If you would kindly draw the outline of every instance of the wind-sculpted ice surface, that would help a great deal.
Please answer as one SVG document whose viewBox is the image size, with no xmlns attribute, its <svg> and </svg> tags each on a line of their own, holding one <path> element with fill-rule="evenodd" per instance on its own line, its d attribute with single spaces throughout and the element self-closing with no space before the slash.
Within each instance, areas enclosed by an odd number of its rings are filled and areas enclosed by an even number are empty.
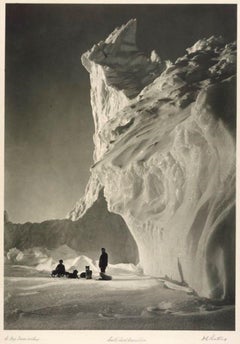
<svg viewBox="0 0 240 344">
<path fill-rule="evenodd" d="M 236 44 L 226 44 L 221 36 L 201 40 L 187 50 L 187 54 L 173 63 L 161 61 L 153 51 L 150 59 L 138 52 L 135 42 L 136 21 L 132 20 L 124 26 L 114 31 L 105 42 L 101 42 L 83 55 L 82 60 L 90 74 L 91 84 L 91 99 L 95 124 L 95 163 L 91 172 L 104 188 L 104 193 L 110 211 L 120 214 L 126 222 L 138 245 L 141 266 L 148 275 L 166 277 L 187 284 L 202 296 L 230 300 L 234 300 L 235 250 L 235 95 Z"/>
<path fill-rule="evenodd" d="M 129 99 L 133 98 L 138 95 L 141 90 L 159 76 L 165 67 L 166 63 L 161 61 L 155 52 L 153 52 L 150 59 L 146 57 L 143 53 L 139 52 L 135 42 L 136 28 L 136 21 L 132 20 L 121 28 L 117 28 L 105 41 L 100 42 L 82 56 L 82 63 L 89 72 L 91 80 L 91 101 L 96 134 L 94 137 L 96 148 L 94 156 L 95 160 L 98 160 L 103 152 L 106 148 L 106 143 L 99 138 L 98 134 L 106 122 L 118 111 L 128 104 Z"/>
</svg>

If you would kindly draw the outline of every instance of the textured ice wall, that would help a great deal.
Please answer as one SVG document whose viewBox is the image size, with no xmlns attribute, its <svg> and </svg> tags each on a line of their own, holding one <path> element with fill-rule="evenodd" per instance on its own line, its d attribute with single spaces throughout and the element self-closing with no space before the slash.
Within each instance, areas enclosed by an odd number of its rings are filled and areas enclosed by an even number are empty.
<svg viewBox="0 0 240 344">
<path fill-rule="evenodd" d="M 161 62 L 158 56 L 153 52 L 150 59 L 146 57 L 143 53 L 139 52 L 135 42 L 136 28 L 136 21 L 132 20 L 121 28 L 117 28 L 104 42 L 102 41 L 97 44 L 89 51 L 82 55 L 82 61 L 83 64 L 90 74 L 91 88 L 91 102 L 95 128 L 94 140 L 95 144 L 94 161 L 99 160 L 102 155 L 106 150 L 107 143 L 99 136 L 103 127 L 115 114 L 126 106 L 131 98 L 137 96 L 142 89 L 156 78 L 163 70 L 166 64 Z"/>
<path fill-rule="evenodd" d="M 95 164 L 92 169 L 92 173 L 104 187 L 104 194 L 107 200 L 109 210 L 119 214 L 124 218 L 138 245 L 140 261 L 145 273 L 156 276 L 164 276 L 188 284 L 202 296 L 230 300 L 234 299 L 235 254 L 234 250 L 235 216 L 235 63 L 236 47 L 234 43 L 226 45 L 221 37 L 200 40 L 173 64 L 162 62 L 154 52 L 149 59 L 138 51 L 135 43 L 136 21 L 132 20 L 124 26 L 115 30 L 105 41 L 96 45 L 82 57 L 82 62 L 89 72 L 91 81 L 91 100 L 95 125 Z M 77 212 L 77 206 L 71 215 Z"/>
</svg>

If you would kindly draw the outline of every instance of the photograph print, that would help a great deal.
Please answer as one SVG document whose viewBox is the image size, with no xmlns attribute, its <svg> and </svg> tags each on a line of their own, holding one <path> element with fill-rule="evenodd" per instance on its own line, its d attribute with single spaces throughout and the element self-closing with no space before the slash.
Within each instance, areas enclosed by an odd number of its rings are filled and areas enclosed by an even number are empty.
<svg viewBox="0 0 240 344">
<path fill-rule="evenodd" d="M 4 330 L 142 330 L 235 331 L 235 237 L 236 229 L 235 212 L 236 190 L 236 68 L 237 4 L 48 4 L 6 3 L 5 8 L 5 99 L 4 288 Z"/>
</svg>

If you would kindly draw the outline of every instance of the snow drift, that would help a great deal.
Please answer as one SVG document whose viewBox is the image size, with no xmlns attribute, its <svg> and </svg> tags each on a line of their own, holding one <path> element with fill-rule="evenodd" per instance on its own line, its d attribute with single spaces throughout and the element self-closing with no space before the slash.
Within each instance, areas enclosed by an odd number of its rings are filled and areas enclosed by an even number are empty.
<svg viewBox="0 0 240 344">
<path fill-rule="evenodd" d="M 132 20 L 125 25 L 115 30 L 104 42 L 100 42 L 82 56 L 82 62 L 90 74 L 91 86 L 91 100 L 95 129 L 94 139 L 95 145 L 94 159 L 95 163 L 92 169 L 92 178 L 98 181 L 103 188 L 109 211 L 119 214 L 123 217 L 137 243 L 141 264 L 145 273 L 155 276 L 165 276 L 189 285 L 201 296 L 230 300 L 234 299 L 235 254 L 234 250 L 235 216 L 235 95 L 236 43 L 226 44 L 222 37 L 212 37 L 198 41 L 183 57 L 177 59 L 175 63 L 163 62 L 154 51 L 149 59 L 137 50 L 135 41 L 136 21 Z M 76 219 L 81 208 L 79 203 L 70 214 L 70 218 Z"/>
<path fill-rule="evenodd" d="M 70 249 L 67 245 L 63 245 L 51 250 L 41 247 L 34 247 L 27 249 L 21 250 L 13 248 L 8 251 L 6 255 L 5 267 L 9 268 L 9 264 L 13 272 L 17 268 L 21 268 L 22 272 L 21 276 L 28 275 L 36 276 L 36 272 L 44 272 L 50 274 L 56 267 L 59 261 L 59 257 L 64 257 L 64 264 L 66 271 L 71 272 L 76 269 L 79 277 L 81 272 L 85 272 L 85 267 L 89 266 L 92 271 L 94 276 L 99 276 L 99 260 L 94 260 L 84 255 L 77 255 L 77 251 Z M 142 274 L 142 269 L 137 265 L 130 263 L 119 263 L 117 264 L 109 264 L 107 268 L 108 274 L 120 276 L 122 275 L 141 276 Z"/>
</svg>

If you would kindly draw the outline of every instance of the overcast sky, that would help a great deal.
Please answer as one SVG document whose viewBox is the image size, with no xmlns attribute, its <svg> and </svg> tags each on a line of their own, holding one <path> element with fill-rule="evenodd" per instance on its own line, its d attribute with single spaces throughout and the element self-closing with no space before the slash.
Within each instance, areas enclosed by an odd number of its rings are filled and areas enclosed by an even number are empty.
<svg viewBox="0 0 240 344">
<path fill-rule="evenodd" d="M 120 26 L 132 18 L 137 18 L 138 24 L 137 42 L 140 49 L 148 54 L 154 48 L 163 59 L 174 60 L 185 53 L 185 49 L 201 38 L 213 35 L 223 35 L 228 42 L 236 39 L 236 5 L 81 5 L 20 5 L 8 4 L 6 8 L 6 36 L 5 141 L 5 207 L 12 222 L 42 221 L 47 219 L 64 218 L 84 192 L 90 174 L 89 169 L 92 163 L 93 145 L 92 137 L 94 130 L 89 97 L 89 75 L 81 64 L 80 56 L 97 42 L 106 38 L 116 26 Z"/>
</svg>

